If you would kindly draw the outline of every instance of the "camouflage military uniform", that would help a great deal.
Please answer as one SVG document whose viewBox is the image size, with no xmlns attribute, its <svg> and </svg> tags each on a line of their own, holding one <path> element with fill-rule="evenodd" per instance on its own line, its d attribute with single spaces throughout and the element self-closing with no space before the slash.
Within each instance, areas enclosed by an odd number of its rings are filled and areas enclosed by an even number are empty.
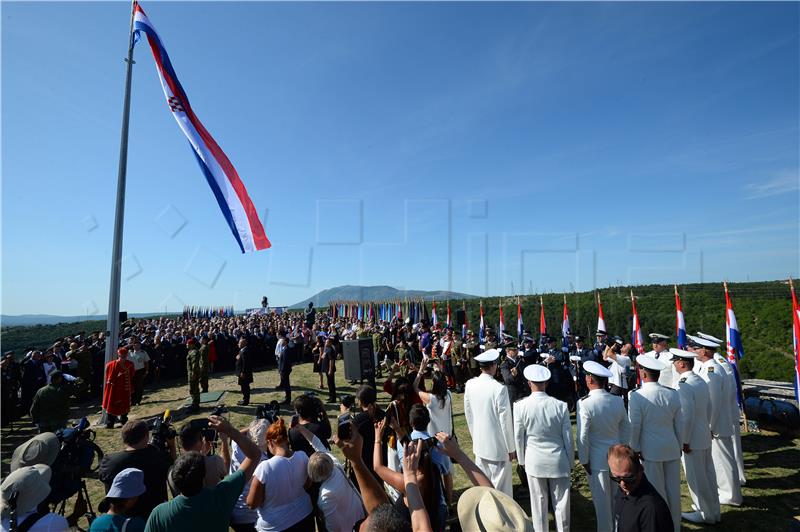
<svg viewBox="0 0 800 532">
<path fill-rule="evenodd" d="M 208 392 L 209 368 L 209 346 L 206 344 L 202 344 L 199 349 L 200 363 L 200 380 L 202 392 L 204 393 Z"/>
<path fill-rule="evenodd" d="M 186 359 L 188 379 L 189 381 L 189 392 L 192 399 L 192 408 L 199 408 L 200 400 L 200 383 L 202 370 L 201 355 L 198 349 L 193 348 L 188 351 Z"/>
</svg>

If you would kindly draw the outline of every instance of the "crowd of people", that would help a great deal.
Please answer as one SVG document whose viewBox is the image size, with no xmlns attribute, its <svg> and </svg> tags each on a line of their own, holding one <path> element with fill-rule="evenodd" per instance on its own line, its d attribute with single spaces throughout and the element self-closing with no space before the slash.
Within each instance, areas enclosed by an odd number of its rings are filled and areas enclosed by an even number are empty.
<svg viewBox="0 0 800 532">
<path fill-rule="evenodd" d="M 28 414 L 42 434 L 25 444 L 2 487 L 3 525 L 34 519 L 31 530 L 61 530 L 61 521 L 44 507 L 58 433 L 69 423 L 69 398 L 101 398 L 109 430 L 120 424 L 123 451 L 105 455 L 98 473 L 108 492 L 91 530 L 291 530 L 547 530 L 551 511 L 557 530 L 570 530 L 570 478 L 577 459 L 588 478 L 598 531 L 679 530 L 682 521 L 713 524 L 721 520 L 721 505 L 741 505 L 744 480 L 735 374 L 718 351 L 720 341 L 709 335 L 690 336 L 688 350 L 669 348 L 669 336 L 651 333 L 652 351 L 640 354 L 621 338 L 599 331 L 591 345 L 581 336 L 514 338 L 491 330 L 458 332 L 438 324 L 397 320 L 372 322 L 317 313 L 311 304 L 304 313 L 163 317 L 125 322 L 116 359 L 104 365 L 104 334 L 78 334 L 43 350 L 29 349 L 20 364 L 12 352 L 3 358 L 3 424 Z M 259 407 L 249 426 L 234 428 L 223 416 L 210 415 L 205 426 L 189 423 L 163 445 L 154 445 L 152 428 L 142 420 L 128 419 L 131 405 L 144 401 L 146 388 L 174 378 L 188 379 L 193 410 L 212 373 L 234 371 L 243 397 L 239 404 L 248 407 L 256 368 L 274 366 L 280 375 L 279 388 L 295 414 L 290 420 Z M 336 372 L 345 341 L 370 338 L 382 385 L 378 388 L 362 383 L 354 397 L 336 395 Z M 338 404 L 340 415 L 332 426 L 321 399 L 307 393 L 292 397 L 291 373 L 294 363 L 311 362 L 330 403 Z M 459 447 L 453 412 L 454 394 L 463 394 L 464 412 L 472 443 L 472 458 Z M 454 466 L 461 467 L 473 486 L 456 497 L 453 487 Z M 680 506 L 681 463 L 693 504 L 686 512 Z M 530 517 L 514 500 L 530 497 Z M 520 485 L 515 495 L 511 475 L 514 461 Z M 331 451 L 331 443 L 342 449 L 344 464 Z M 14 408 L 6 409 L 5 398 L 12 397 Z M 569 412 L 575 411 L 575 437 Z M 16 385 L 7 397 L 8 382 Z"/>
</svg>

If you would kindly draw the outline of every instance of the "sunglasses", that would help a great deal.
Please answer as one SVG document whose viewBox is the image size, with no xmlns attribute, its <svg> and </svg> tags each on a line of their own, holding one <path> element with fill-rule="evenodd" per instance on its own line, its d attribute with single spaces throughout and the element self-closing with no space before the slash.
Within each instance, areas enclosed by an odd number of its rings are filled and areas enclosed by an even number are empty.
<svg viewBox="0 0 800 532">
<path fill-rule="evenodd" d="M 630 476 L 620 477 L 612 475 L 610 475 L 610 478 L 613 482 L 618 483 L 624 482 L 627 484 L 631 484 L 635 481 L 638 474 L 636 473 Z"/>
</svg>

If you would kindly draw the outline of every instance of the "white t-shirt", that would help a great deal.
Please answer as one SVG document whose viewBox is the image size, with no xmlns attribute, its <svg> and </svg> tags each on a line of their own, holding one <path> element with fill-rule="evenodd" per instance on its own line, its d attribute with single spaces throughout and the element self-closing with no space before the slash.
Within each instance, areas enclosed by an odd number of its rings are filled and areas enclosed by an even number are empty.
<svg viewBox="0 0 800 532">
<path fill-rule="evenodd" d="M 135 371 L 143 370 L 145 367 L 145 363 L 150 361 L 150 358 L 147 352 L 143 350 L 139 350 L 137 351 L 133 351 L 129 353 L 129 360 L 133 361 Z"/>
<path fill-rule="evenodd" d="M 624 389 L 627 389 L 627 381 L 624 376 L 627 367 L 630 366 L 630 359 L 627 355 L 617 354 L 616 360 L 608 359 L 611 365 L 607 368 L 612 372 L 612 376 L 609 379 L 609 383 Z"/>
<path fill-rule="evenodd" d="M 307 477 L 308 456 L 303 451 L 297 451 L 289 458 L 274 456 L 268 460 L 262 462 L 257 466 L 254 475 L 264 486 L 264 501 L 256 510 L 258 514 L 256 529 L 260 532 L 279 532 L 295 524 L 312 512 L 312 503 L 304 488 Z"/>
<path fill-rule="evenodd" d="M 438 397 L 431 393 L 428 396 L 430 401 L 426 406 L 430 415 L 430 422 L 427 428 L 427 432 L 432 435 L 436 435 L 439 432 L 444 432 L 449 435 L 452 435 L 452 418 L 451 414 L 452 406 L 452 400 L 450 392 L 448 390 L 443 408 Z"/>
<path fill-rule="evenodd" d="M 255 523 L 258 518 L 257 510 L 251 510 L 246 503 L 246 500 L 250 490 L 251 484 L 251 478 L 246 478 L 244 487 L 242 492 L 235 504 L 231 516 L 231 522 L 237 524 L 244 524 Z M 230 474 L 235 473 L 240 467 L 246 456 L 236 442 L 231 442 L 231 455 Z M 267 455 L 262 452 L 262 461 L 267 460 Z"/>
<path fill-rule="evenodd" d="M 68 530 L 69 526 L 67 520 L 62 516 L 52 513 L 45 515 L 35 522 L 33 526 L 30 528 L 30 532 L 64 532 Z M 0 526 L 0 532 L 8 532 L 10 527 L 9 517 L 4 517 Z M 26 518 L 35 512 L 31 511 L 17 516 L 17 523 L 22 524 Z"/>
<path fill-rule="evenodd" d="M 345 476 L 338 463 L 333 469 L 331 476 L 321 483 L 318 499 L 318 505 L 325 518 L 325 525 L 328 532 L 351 532 L 355 523 L 366 517 L 361 497 L 353 486 Z"/>
</svg>

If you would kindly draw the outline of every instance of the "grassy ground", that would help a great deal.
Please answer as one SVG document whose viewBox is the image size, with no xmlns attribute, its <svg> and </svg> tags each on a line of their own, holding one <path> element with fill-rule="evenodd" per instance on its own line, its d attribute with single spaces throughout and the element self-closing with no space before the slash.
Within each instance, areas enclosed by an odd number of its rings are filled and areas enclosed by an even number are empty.
<svg viewBox="0 0 800 532">
<path fill-rule="evenodd" d="M 800 515 L 800 439 L 786 439 L 774 433 L 763 432 L 743 435 L 747 484 L 743 489 L 745 502 L 740 508 L 724 507 L 721 527 L 730 530 L 786 530 L 791 517 Z M 188 387 L 183 383 L 171 382 L 147 389 L 143 404 L 132 409 L 131 418 L 141 418 L 159 415 L 167 408 L 171 409 L 178 428 L 189 419 L 181 409 L 188 396 Z M 572 473 L 571 522 L 573 530 L 591 530 L 595 528 L 594 512 L 586 479 L 582 468 L 577 467 Z M 254 416 L 255 406 L 243 407 L 236 406 L 236 401 L 241 399 L 235 379 L 232 374 L 221 374 L 211 378 L 209 390 L 226 390 L 220 401 L 228 405 L 230 419 L 235 426 L 245 426 Z M 2 475 L 7 475 L 11 454 L 16 446 L 35 434 L 27 419 L 16 423 L 14 431 L 2 430 Z M 276 370 L 263 370 L 256 373 L 251 402 L 257 404 L 283 399 L 283 393 L 270 391 L 279 383 Z M 326 392 L 318 389 L 318 376 L 311 371 L 311 364 L 295 366 L 292 376 L 294 395 L 315 390 L 324 400 Z M 461 445 L 471 455 L 471 440 L 463 413 L 463 395 L 455 395 L 454 400 L 454 416 L 456 429 Z M 112 430 L 96 427 L 97 443 L 108 453 L 122 448 L 118 429 Z M 104 495 L 102 483 L 94 479 L 87 479 L 87 486 L 94 508 Z M 86 415 L 95 423 L 99 409 L 98 404 L 85 404 L 73 408 L 75 418 Z M 460 468 L 455 466 L 454 486 L 457 494 L 469 487 L 469 482 Z M 341 372 L 337 374 L 337 391 L 339 395 L 355 393 L 354 387 L 349 385 Z M 689 512 L 691 502 L 684 482 L 682 488 L 682 508 Z M 334 424 L 338 410 L 335 405 L 325 405 Z M 528 512 L 530 504 L 526 495 L 517 500 Z M 697 530 L 706 528 L 684 522 L 684 529 Z M 210 406 L 191 418 L 206 415 L 212 410 Z M 386 394 L 380 393 L 381 401 L 388 402 Z M 515 490 L 519 483 L 515 473 L 514 484 Z M 283 410 L 286 417 L 292 413 L 287 410 Z"/>
</svg>

